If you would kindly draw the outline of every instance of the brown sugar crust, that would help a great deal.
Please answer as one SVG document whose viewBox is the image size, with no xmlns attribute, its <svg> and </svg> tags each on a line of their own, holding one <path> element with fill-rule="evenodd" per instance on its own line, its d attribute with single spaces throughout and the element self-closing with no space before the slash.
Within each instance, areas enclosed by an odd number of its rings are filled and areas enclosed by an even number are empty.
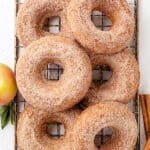
<svg viewBox="0 0 150 150">
<path fill-rule="evenodd" d="M 130 9 L 130 8 L 126 0 L 71 0 L 70 4 L 68 8 L 68 13 L 67 17 L 72 31 L 73 31 L 74 36 L 76 39 L 80 44 L 91 52 L 106 54 L 115 53 L 121 51 L 131 40 L 134 32 L 135 22 L 134 16 Z M 111 20 L 112 21 L 112 25 L 109 31 L 103 31 L 95 27 L 91 20 L 91 12 L 94 10 L 99 10 L 106 14 Z"/>
<path fill-rule="evenodd" d="M 65 138 L 68 136 L 69 132 L 73 126 L 74 120 L 80 114 L 80 110 L 79 110 L 76 108 L 62 112 L 51 114 L 51 111 L 47 110 L 40 110 L 36 109 L 31 106 L 27 106 L 27 107 L 21 115 L 18 122 L 17 131 L 17 141 L 18 145 L 21 150 L 58 150 L 61 145 L 69 139 Z M 52 138 L 52 137 L 48 135 L 46 128 L 48 123 L 52 123 L 55 122 L 62 123 L 64 126 L 65 130 L 65 134 L 58 139 Z"/>
<path fill-rule="evenodd" d="M 103 102 L 92 106 L 90 106 L 84 111 L 79 116 L 76 120 L 73 127 L 72 134 L 70 137 L 70 142 L 64 146 L 67 150 L 71 149 L 74 150 L 134 150 L 134 146 L 135 146 L 138 134 L 137 122 L 133 114 L 128 108 L 126 105 L 116 102 Z M 110 128 L 112 131 L 112 136 L 110 140 L 99 148 L 95 147 L 94 140 L 95 136 L 98 132 L 106 127 Z"/>
<path fill-rule="evenodd" d="M 98 66 L 105 65 L 109 66 L 112 72 L 110 79 L 101 85 L 97 85 L 93 82 L 85 98 L 84 104 L 86 105 L 100 103 L 98 102 L 105 101 L 118 101 L 123 103 L 127 103 L 133 99 L 137 91 L 139 84 L 139 71 L 137 62 L 133 55 L 129 50 L 130 49 L 126 49 L 118 53 L 111 55 L 94 55 L 96 54 L 91 55 L 91 60 L 93 68 L 94 69 Z"/>
<path fill-rule="evenodd" d="M 17 17 L 17 33 L 18 37 L 21 42 L 25 47 L 27 46 L 34 41 L 39 39 L 42 37 L 47 36 L 51 36 L 55 34 L 48 32 L 44 31 L 42 27 L 43 25 L 43 21 L 48 17 L 52 17 L 59 16 L 61 19 L 61 27 L 60 32 L 56 35 L 60 36 L 72 38 L 72 34 L 70 31 L 66 17 L 67 16 L 67 12 L 66 8 L 68 5 L 70 0 L 26 0 L 24 4 L 23 3 L 21 7 L 19 10 Z"/>
<path fill-rule="evenodd" d="M 26 100 L 33 106 L 40 109 L 45 109 L 43 110 L 49 109 L 53 112 L 61 111 L 70 108 L 80 101 L 86 94 L 90 86 L 92 78 L 92 70 L 90 60 L 86 53 L 81 49 L 80 49 L 76 43 L 69 39 L 55 36 L 56 37 L 45 37 L 32 43 L 32 44 L 27 47 L 25 52 L 22 57 L 20 57 L 17 63 L 16 70 L 16 76 L 18 87 L 21 93 Z M 45 70 L 48 63 L 57 64 L 63 68 L 63 72 L 58 81 L 51 80 L 47 80 L 44 75 Z"/>
</svg>

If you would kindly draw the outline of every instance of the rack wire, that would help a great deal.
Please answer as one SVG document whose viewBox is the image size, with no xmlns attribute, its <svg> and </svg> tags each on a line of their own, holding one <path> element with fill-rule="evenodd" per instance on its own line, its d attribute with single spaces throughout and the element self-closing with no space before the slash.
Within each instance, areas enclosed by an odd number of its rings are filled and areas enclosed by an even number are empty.
<svg viewBox="0 0 150 150">
<path fill-rule="evenodd" d="M 111 26 L 111 22 L 107 16 L 103 13 L 98 11 L 94 11 L 91 16 L 91 19 L 97 28 L 99 28 L 102 30 L 108 30 Z M 99 84 L 102 84 L 108 80 L 111 76 L 111 71 L 109 67 L 107 66 L 100 66 L 93 70 L 93 81 Z M 44 31 L 50 32 L 56 34 L 60 31 L 61 27 L 61 19 L 58 17 L 53 17 L 53 19 L 51 18 L 52 19 L 47 18 L 43 27 Z M 59 80 L 60 77 L 63 71 L 63 69 L 59 66 L 55 64 L 48 64 L 47 68 L 45 72 L 45 76 L 46 76 L 48 80 Z M 58 123 L 50 123 L 48 126 L 48 134 L 53 137 L 58 138 L 64 134 L 64 129 L 62 124 Z M 95 144 L 99 147 L 103 144 L 110 139 L 112 132 L 108 129 L 110 128 L 105 128 L 97 134 L 95 140 Z M 26 105 L 27 105 L 25 100 L 20 93 L 18 93 L 16 101 L 16 120 L 18 120 L 19 116 L 20 113 L 25 109 Z M 139 104 L 138 97 L 137 94 L 133 101 L 129 104 L 129 106 L 133 113 L 134 113 L 138 123 L 139 125 Z M 129 46 L 131 50 L 137 59 L 137 53 L 138 55 L 137 48 L 137 27 L 135 30 L 135 34 L 133 40 L 129 45 Z M 16 43 L 17 59 L 21 56 L 24 49 L 17 38 L 16 36 Z M 135 15 L 136 20 L 137 18 L 137 0 L 128 0 L 128 2 Z M 23 0 L 16 0 L 17 12 L 19 8 L 23 3 Z M 138 139 L 135 149 L 136 150 L 140 150 L 140 140 Z M 16 144 L 16 149 L 18 149 L 17 146 L 17 141 Z M 80 106 L 82 107 L 82 105 L 80 102 Z"/>
</svg>

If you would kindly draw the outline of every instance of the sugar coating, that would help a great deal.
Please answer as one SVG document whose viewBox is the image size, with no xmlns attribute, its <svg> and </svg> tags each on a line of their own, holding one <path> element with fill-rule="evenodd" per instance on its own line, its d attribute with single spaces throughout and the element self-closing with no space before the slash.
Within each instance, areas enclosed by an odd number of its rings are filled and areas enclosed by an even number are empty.
<svg viewBox="0 0 150 150">
<path fill-rule="evenodd" d="M 128 108 L 126 105 L 116 102 L 101 102 L 101 103 L 91 106 L 89 106 L 86 110 L 82 112 L 76 120 L 75 120 L 72 132 L 69 136 L 70 142 L 66 143 L 65 144 L 61 149 L 65 148 L 67 150 L 71 150 L 69 149 L 76 150 L 134 150 L 134 146 L 135 146 L 138 135 L 138 129 L 136 120 L 133 114 Z M 113 131 L 111 140 L 100 147 L 99 149 L 95 146 L 94 141 L 95 135 L 102 129 L 106 127 L 108 127 Z"/>
<path fill-rule="evenodd" d="M 17 33 L 18 37 L 21 42 L 25 47 L 32 43 L 32 42 L 41 38 L 41 37 L 48 36 L 53 36 L 54 34 L 47 32 L 42 29 L 42 23 L 44 19 L 44 18 L 49 17 L 59 16 L 61 19 L 61 31 L 56 35 L 64 37 L 73 38 L 73 37 L 66 18 L 67 11 L 66 9 L 68 5 L 70 0 L 26 0 L 24 4 L 20 7 L 17 17 L 17 24 L 16 22 L 17 28 Z"/>
<path fill-rule="evenodd" d="M 129 49 L 124 49 L 124 50 L 118 53 L 111 55 L 103 55 L 97 54 L 99 55 L 93 54 L 91 54 L 90 59 L 91 57 L 91 62 L 94 70 L 95 68 L 96 67 L 102 65 L 107 65 L 111 68 L 112 72 L 112 76 L 111 77 L 108 81 L 103 84 L 99 86 L 96 86 L 93 82 L 86 96 L 85 97 L 86 100 L 84 102 L 85 105 L 89 105 L 98 103 L 102 101 L 117 101 L 125 104 L 131 101 L 134 97 L 137 91 L 139 84 L 139 70 L 137 62 L 135 58 Z"/>
<path fill-rule="evenodd" d="M 67 18 L 74 36 L 77 41 L 90 52 L 105 54 L 115 53 L 120 51 L 127 46 L 127 45 L 131 40 L 133 36 L 135 24 L 135 21 L 133 13 L 132 13 L 126 0 L 71 0 L 71 1 L 68 8 Z M 108 31 L 102 31 L 94 26 L 94 25 L 91 20 L 91 14 L 93 10 L 99 10 L 105 13 L 110 18 L 112 22 L 112 26 L 110 30 Z"/>
<path fill-rule="evenodd" d="M 62 112 L 51 114 L 51 111 L 47 110 L 44 111 L 36 109 L 31 106 L 27 106 L 27 107 L 21 115 L 18 122 L 17 131 L 17 141 L 18 145 L 21 150 L 58 150 L 61 145 L 63 145 L 63 143 L 68 141 L 67 136 L 71 133 L 67 132 L 72 128 L 75 118 L 79 116 L 80 112 L 80 110 L 76 108 Z M 58 122 L 63 124 L 65 128 L 65 135 L 61 137 L 58 139 L 52 139 L 51 136 L 50 138 L 46 132 L 46 124 L 52 122 Z"/>
<path fill-rule="evenodd" d="M 100 148 L 100 150 L 133 150 L 136 142 L 138 133 L 136 120 L 133 115 L 125 105 L 113 101 L 118 101 L 124 103 L 129 102 L 136 93 L 139 82 L 139 73 L 137 63 L 134 57 L 127 49 L 123 50 L 131 39 L 133 35 L 135 25 L 134 21 L 134 17 L 130 10 L 126 0 L 71 0 L 70 5 L 68 0 L 63 1 L 57 0 L 53 1 L 49 0 L 26 0 L 19 11 L 17 18 L 17 32 L 19 39 L 24 46 L 28 46 L 24 54 L 19 60 L 17 64 L 17 82 L 19 89 L 26 100 L 36 108 L 28 106 L 22 114 L 18 122 L 17 133 L 18 144 L 22 150 L 46 150 L 50 149 L 57 150 L 98 150 L 94 144 L 94 138 L 98 131 L 105 127 L 109 127 L 113 130 L 113 135 L 111 140 Z M 101 53 L 97 55 L 90 55 L 93 68 L 98 65 L 103 64 L 109 65 L 113 71 L 113 76 L 109 81 L 98 88 L 92 84 L 90 90 L 92 71 L 90 61 L 88 57 L 79 47 L 76 43 L 68 39 L 62 37 L 68 37 L 72 39 L 76 38 L 79 43 L 90 52 Z M 90 18 L 92 10 L 98 9 L 102 11 L 111 19 L 113 25 L 109 31 L 103 31 L 96 29 Z M 47 122 L 52 122 L 54 121 L 62 122 L 65 127 L 65 136 L 58 140 L 54 140 L 47 136 L 45 132 Z M 61 30 L 58 34 L 60 37 L 55 36 L 51 33 L 46 32 L 42 30 L 43 20 L 52 16 L 61 16 Z M 46 66 L 50 62 L 60 65 L 64 70 L 59 81 L 50 81 L 46 80 L 43 73 Z M 62 112 L 57 112 L 70 108 L 81 100 L 85 95 L 88 100 L 84 103 L 90 106 L 79 116 L 80 110 L 70 110 Z M 123 52 L 112 55 L 99 55 L 114 53 L 121 51 Z M 73 31 L 74 37 L 72 35 L 71 30 Z M 67 27 L 69 22 L 70 28 Z M 68 18 L 66 17 L 68 12 Z M 68 4 L 69 6 L 67 11 Z"/>
<path fill-rule="evenodd" d="M 26 100 L 30 104 L 38 109 L 45 109 L 43 110 L 49 109 L 53 112 L 61 111 L 70 108 L 79 102 L 86 94 L 90 86 L 92 79 L 92 70 L 90 60 L 86 53 L 80 49 L 76 43 L 66 38 L 58 37 L 48 37 L 40 38 L 40 40 L 34 42 L 26 48 L 25 52 L 22 57 L 20 57 L 17 63 L 16 70 L 16 78 L 18 87 L 21 93 Z M 54 81 L 48 80 L 44 77 L 44 71 L 48 63 L 54 63 L 60 65 L 63 69 L 63 73 L 58 81 Z"/>
</svg>

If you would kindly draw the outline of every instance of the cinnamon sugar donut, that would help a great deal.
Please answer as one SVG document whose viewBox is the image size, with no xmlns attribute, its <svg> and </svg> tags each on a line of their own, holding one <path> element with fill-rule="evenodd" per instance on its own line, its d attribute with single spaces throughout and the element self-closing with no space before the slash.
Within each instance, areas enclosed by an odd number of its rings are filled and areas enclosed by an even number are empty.
<svg viewBox="0 0 150 150">
<path fill-rule="evenodd" d="M 72 36 L 72 35 L 68 26 L 67 20 L 66 17 L 67 12 L 66 7 L 67 7 L 70 0 L 30 0 L 26 0 L 19 10 L 17 18 L 17 32 L 19 39 L 24 46 L 27 46 L 34 41 L 37 40 L 42 37 L 46 36 L 50 36 L 54 35 L 54 34 L 47 32 L 42 29 L 44 20 L 49 17 L 53 17 L 58 16 L 61 18 L 61 27 L 60 31 L 57 35 L 71 38 Z"/>
<path fill-rule="evenodd" d="M 135 22 L 134 20 L 134 16 L 132 13 L 126 0 L 71 0 L 70 4 L 68 8 L 68 13 L 67 17 L 72 31 L 73 31 L 74 36 L 80 44 L 91 52 L 106 54 L 115 53 L 120 51 L 124 48 L 126 47 L 126 46 L 132 38 L 134 31 Z M 103 31 L 95 27 L 91 20 L 91 12 L 94 10 L 99 10 L 103 12 L 110 18 L 112 22 L 112 26 L 110 30 L 108 31 Z"/>
<path fill-rule="evenodd" d="M 112 72 L 112 75 L 110 79 L 106 82 L 101 85 L 98 86 L 93 83 L 92 84 L 85 98 L 84 104 L 86 105 L 98 103 L 101 101 L 118 101 L 124 103 L 128 103 L 135 95 L 136 94 L 139 83 L 139 71 L 138 66 L 136 60 L 133 55 L 129 50 L 130 49 L 125 49 L 119 53 L 112 55 L 96 55 L 92 54 L 91 56 L 91 60 L 93 68 L 94 70 L 96 66 L 106 65 L 110 67 Z"/>
<path fill-rule="evenodd" d="M 18 146 L 22 149 L 20 150 L 58 150 L 61 145 L 63 145 L 63 141 L 67 141 L 67 137 L 69 133 L 68 130 L 70 130 L 72 128 L 74 120 L 80 113 L 81 112 L 77 109 L 68 110 L 63 112 L 60 112 L 53 114 L 52 115 L 50 110 L 46 110 L 42 111 L 43 110 L 38 110 L 32 107 L 33 106 L 28 106 L 25 110 L 21 115 L 18 122 L 17 133 Z M 53 123 L 54 122 L 58 122 L 63 124 L 65 129 L 65 134 L 58 139 L 51 138 L 46 131 L 47 124 L 49 123 Z"/>
<path fill-rule="evenodd" d="M 138 134 L 137 124 L 134 116 L 131 111 L 130 111 L 126 105 L 116 102 L 103 102 L 89 107 L 84 111 L 79 116 L 76 120 L 73 127 L 72 133 L 70 136 L 70 143 L 66 143 L 64 147 L 68 150 L 72 149 L 73 150 L 134 150 L 134 146 L 135 146 Z M 110 140 L 99 148 L 98 149 L 94 143 L 94 140 L 95 136 L 98 132 L 106 127 L 110 128 L 112 131 L 112 136 Z"/>
<path fill-rule="evenodd" d="M 16 76 L 18 87 L 24 98 L 33 106 L 40 109 L 45 109 L 43 110 L 49 109 L 53 112 L 61 111 L 71 107 L 80 101 L 84 97 L 87 92 L 89 88 L 91 83 L 92 73 L 91 64 L 89 58 L 85 52 L 81 50 L 75 42 L 66 38 L 60 37 L 45 37 L 38 40 L 34 42 L 26 48 L 24 55 L 18 60 L 16 70 Z M 63 73 L 58 81 L 47 80 L 44 75 L 44 71 L 49 63 L 57 64 L 63 68 Z"/>
</svg>

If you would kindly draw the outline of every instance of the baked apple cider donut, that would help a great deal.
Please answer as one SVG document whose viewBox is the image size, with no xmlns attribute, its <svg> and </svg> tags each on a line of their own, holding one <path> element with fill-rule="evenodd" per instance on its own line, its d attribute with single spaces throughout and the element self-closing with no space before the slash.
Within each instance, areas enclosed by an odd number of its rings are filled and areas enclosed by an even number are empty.
<svg viewBox="0 0 150 150">
<path fill-rule="evenodd" d="M 134 31 L 135 21 L 134 16 L 132 13 L 126 0 L 71 0 L 70 4 L 68 8 L 68 13 L 67 17 L 72 31 L 73 31 L 74 36 L 76 39 L 80 44 L 91 52 L 99 53 L 104 54 L 110 54 L 118 52 L 125 48 L 132 38 Z M 103 31 L 97 28 L 96 28 L 91 20 L 91 14 L 93 10 L 97 10 L 101 11 L 107 15 L 111 20 L 112 21 L 112 25 L 109 31 Z"/>
<path fill-rule="evenodd" d="M 60 32 L 56 35 L 60 36 L 67 37 L 71 38 L 72 36 L 71 30 L 69 29 L 67 21 L 67 12 L 66 7 L 67 7 L 70 0 L 25 0 L 25 2 L 21 7 L 19 10 L 17 17 L 17 33 L 18 37 L 21 42 L 25 47 L 27 46 L 34 41 L 37 40 L 42 37 L 47 36 L 51 36 L 55 34 L 48 32 L 44 31 L 43 27 L 44 21 L 48 18 L 56 17 L 60 17 L 61 26 L 60 28 Z"/>
<path fill-rule="evenodd" d="M 49 109 L 53 112 L 61 111 L 67 109 L 71 107 L 77 103 L 84 97 L 88 90 L 90 86 L 92 78 L 92 72 L 90 60 L 86 53 L 81 49 L 79 47 L 76 43 L 67 38 L 59 37 L 45 37 L 38 40 L 34 42 L 26 48 L 24 55 L 18 60 L 16 70 L 16 76 L 18 87 L 24 98 L 33 106 L 40 109 L 45 109 L 43 110 Z M 47 80 L 44 75 L 44 71 L 49 63 L 60 65 L 62 69 L 63 67 L 63 72 L 58 81 L 51 80 Z"/>
<path fill-rule="evenodd" d="M 19 148 L 21 148 L 21 150 L 58 150 L 61 145 L 63 145 L 63 142 L 67 142 L 67 137 L 73 125 L 75 118 L 79 116 L 80 112 L 79 110 L 75 108 L 73 109 L 62 112 L 51 114 L 51 111 L 47 110 L 40 110 L 36 109 L 31 106 L 27 106 L 27 107 L 21 115 L 18 122 L 17 133 L 17 140 Z M 47 126 L 48 124 L 56 122 L 60 123 L 64 125 L 65 134 L 59 138 L 58 139 L 54 138 L 52 138 L 49 134 L 48 136 Z"/>
<path fill-rule="evenodd" d="M 134 146 L 135 146 L 138 134 L 137 122 L 133 114 L 128 108 L 126 105 L 116 102 L 103 102 L 89 107 L 84 111 L 79 116 L 76 120 L 73 127 L 72 134 L 70 137 L 71 144 L 70 145 L 70 149 L 75 150 L 134 150 Z M 99 148 L 94 144 L 94 139 L 96 134 L 100 132 L 100 131 L 105 128 L 110 128 L 112 132 L 112 136 L 110 140 L 104 144 Z M 69 150 L 69 145 L 68 148 L 66 143 L 67 150 Z"/>
<path fill-rule="evenodd" d="M 122 103 L 127 103 L 134 98 L 135 95 L 137 91 L 139 83 L 139 71 L 137 62 L 133 55 L 129 50 L 130 49 L 124 49 L 124 50 L 120 52 L 113 55 L 100 55 L 91 54 L 91 60 L 93 68 L 94 69 L 98 66 L 106 65 L 109 66 L 112 72 L 112 74 L 110 78 L 106 82 L 101 85 L 98 85 L 93 82 L 86 96 L 85 95 L 85 100 L 83 103 L 86 105 L 99 103 L 101 101 L 118 101 Z"/>
</svg>

